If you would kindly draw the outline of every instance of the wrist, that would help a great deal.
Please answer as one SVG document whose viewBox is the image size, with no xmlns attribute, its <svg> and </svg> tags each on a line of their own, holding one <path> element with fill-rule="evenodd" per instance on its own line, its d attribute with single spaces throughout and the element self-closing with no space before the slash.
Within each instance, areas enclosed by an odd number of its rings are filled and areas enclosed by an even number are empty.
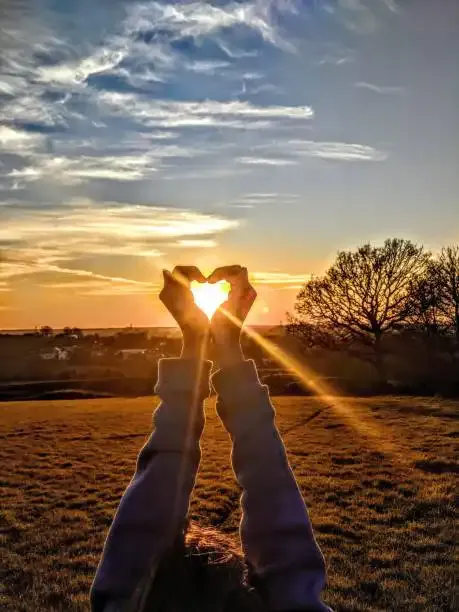
<svg viewBox="0 0 459 612">
<path fill-rule="evenodd" d="M 215 357 L 216 363 L 219 369 L 229 368 L 239 364 L 244 361 L 244 356 L 240 345 L 238 344 L 233 346 L 225 345 L 218 345 L 218 343 L 215 347 Z"/>
<path fill-rule="evenodd" d="M 183 338 L 182 348 L 180 357 L 183 359 L 202 359 L 206 350 L 207 336 L 206 334 L 196 334 L 190 335 L 186 334 Z"/>
</svg>

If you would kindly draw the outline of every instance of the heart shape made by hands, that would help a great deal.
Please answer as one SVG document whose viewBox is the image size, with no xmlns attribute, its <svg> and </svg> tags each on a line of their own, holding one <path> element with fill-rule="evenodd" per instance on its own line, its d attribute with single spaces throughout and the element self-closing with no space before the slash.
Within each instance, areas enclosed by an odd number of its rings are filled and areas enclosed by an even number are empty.
<svg viewBox="0 0 459 612">
<path fill-rule="evenodd" d="M 192 281 L 191 286 L 191 290 L 196 304 L 208 317 L 210 319 L 219 306 L 227 300 L 230 289 L 229 283 L 225 281 L 221 281 L 213 284 L 207 283 L 201 283 L 197 281 Z"/>
</svg>

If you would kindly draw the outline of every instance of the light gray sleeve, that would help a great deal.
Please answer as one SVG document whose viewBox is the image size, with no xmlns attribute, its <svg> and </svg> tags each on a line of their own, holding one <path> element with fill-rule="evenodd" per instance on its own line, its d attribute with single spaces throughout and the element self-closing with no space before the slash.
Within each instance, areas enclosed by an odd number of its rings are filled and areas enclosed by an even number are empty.
<svg viewBox="0 0 459 612">
<path fill-rule="evenodd" d="M 292 610 L 326 611 L 330 610 L 321 600 L 321 592 L 325 584 L 326 576 L 324 560 L 314 536 L 307 510 L 288 462 L 284 446 L 274 422 L 275 413 L 269 398 L 268 389 L 260 383 L 253 361 L 245 361 L 235 367 L 217 372 L 213 377 L 212 382 L 218 395 L 217 410 L 233 441 L 232 461 L 236 477 L 243 490 L 241 501 L 243 515 L 240 530 L 243 550 L 252 573 L 252 581 L 263 598 L 269 611 Z"/>
<path fill-rule="evenodd" d="M 126 611 L 142 609 L 141 602 L 145 596 L 160 560 L 173 543 L 183 526 L 188 512 L 190 495 L 193 489 L 201 455 L 199 440 L 204 426 L 203 400 L 210 393 L 208 383 L 211 363 L 182 359 L 164 359 L 159 362 L 159 372 L 156 390 L 162 401 L 154 415 L 154 431 L 139 454 L 136 471 L 122 498 L 107 538 L 91 591 L 91 605 L 94 612 L 113 610 Z"/>
</svg>

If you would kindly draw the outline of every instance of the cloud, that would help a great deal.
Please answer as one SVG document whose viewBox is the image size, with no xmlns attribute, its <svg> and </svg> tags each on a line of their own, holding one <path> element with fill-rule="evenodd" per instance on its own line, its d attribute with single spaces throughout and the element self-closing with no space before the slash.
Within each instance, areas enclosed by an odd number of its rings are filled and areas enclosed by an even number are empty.
<svg viewBox="0 0 459 612">
<path fill-rule="evenodd" d="M 205 239 L 181 239 L 169 246 L 184 248 L 214 248 L 218 246 L 217 242 L 215 240 Z"/>
<path fill-rule="evenodd" d="M 306 157 L 318 158 L 323 160 L 346 161 L 383 161 L 387 158 L 387 154 L 367 145 L 351 143 L 335 142 L 324 142 L 308 140 L 292 139 L 290 140 L 276 142 L 276 150 L 282 149 L 285 153 L 292 157 L 299 159 Z M 260 145 L 254 148 L 257 150 L 264 150 L 273 146 L 271 145 Z"/>
<path fill-rule="evenodd" d="M 135 155 L 104 156 L 96 157 L 82 156 L 77 158 L 59 157 L 37 157 L 32 160 L 30 165 L 19 169 L 13 169 L 7 176 L 12 179 L 30 182 L 46 178 L 51 179 L 55 182 L 72 185 L 92 179 L 103 180 L 126 181 L 139 180 L 156 171 L 153 160 L 151 156 L 139 154 Z"/>
<path fill-rule="evenodd" d="M 398 1 L 392 0 L 338 0 L 335 13 L 337 19 L 347 28 L 360 34 L 371 34 L 377 30 L 380 24 L 381 20 L 387 18 L 388 14 L 395 14 L 399 12 L 398 5 Z"/>
<path fill-rule="evenodd" d="M 254 285 L 264 285 L 274 287 L 277 289 L 281 288 L 284 289 L 299 289 L 311 278 L 311 274 L 293 274 L 282 272 L 255 272 L 250 274 L 250 277 Z"/>
<path fill-rule="evenodd" d="M 326 55 L 318 61 L 318 65 L 324 65 L 341 66 L 350 63 L 354 61 L 354 57 L 349 54 L 343 55 Z"/>
<path fill-rule="evenodd" d="M 74 185 L 92 180 L 133 181 L 145 179 L 160 169 L 165 159 L 198 157 L 206 152 L 195 147 L 191 148 L 174 145 L 155 145 L 144 138 L 137 141 L 133 148 L 135 152 L 129 153 L 129 140 L 120 151 L 118 144 L 110 154 L 88 155 L 81 154 L 75 157 L 52 155 L 26 155 L 27 149 L 26 144 L 28 140 L 20 141 L 21 147 L 16 149 L 25 155 L 20 168 L 14 167 L 5 177 L 16 181 L 31 182 L 44 179 L 63 184 Z M 74 150 L 80 146 L 84 148 L 91 148 L 91 141 L 83 142 L 73 147 L 71 142 L 67 143 L 66 148 Z M 155 133 L 150 137 L 155 141 Z M 107 154 L 112 147 L 108 146 Z M 10 147 L 9 152 L 14 150 Z"/>
<path fill-rule="evenodd" d="M 403 87 L 395 86 L 380 86 L 373 84 L 365 82 L 359 82 L 355 83 L 355 88 L 365 89 L 375 93 L 382 94 L 401 94 L 405 91 Z"/>
<path fill-rule="evenodd" d="M 289 51 L 293 50 L 292 44 L 281 36 L 272 13 L 272 8 L 291 12 L 294 8 L 293 3 L 274 0 L 268 0 L 264 2 L 257 1 L 244 3 L 232 2 L 222 6 L 216 6 L 200 2 L 195 2 L 175 4 L 154 2 L 145 2 L 134 6 L 127 20 L 127 28 L 139 32 L 157 29 L 168 34 L 172 38 L 176 37 L 181 39 L 189 37 L 195 38 L 206 37 L 217 35 L 223 31 L 242 26 L 250 29 L 257 33 L 263 40 L 273 45 Z"/>
<path fill-rule="evenodd" d="M 226 204 L 228 206 L 240 208 L 252 208 L 259 205 L 287 203 L 297 202 L 300 196 L 298 194 L 286 193 L 247 193 Z"/>
<path fill-rule="evenodd" d="M 5 249 L 0 267 L 0 282 L 10 281 L 32 274 L 36 279 L 38 274 L 53 273 L 112 282 L 144 285 L 144 282 L 114 274 L 101 274 L 88 268 L 82 268 L 79 262 L 88 258 L 112 257 L 149 258 L 163 258 L 163 249 L 171 246 L 205 248 L 215 245 L 215 235 L 239 227 L 240 221 L 219 216 L 181 209 L 169 209 L 155 206 L 110 203 L 99 204 L 89 200 L 72 201 L 67 206 L 40 208 L 14 206 L 0 208 L 0 246 Z M 151 282 L 146 285 L 151 289 Z"/>
<path fill-rule="evenodd" d="M 313 118 L 314 112 L 310 106 L 265 106 L 255 105 L 247 101 L 228 101 L 204 100 L 199 102 L 152 99 L 146 95 L 117 92 L 102 92 L 99 97 L 100 102 L 111 112 L 129 117 L 144 126 L 168 128 L 175 127 L 207 127 L 245 129 L 259 129 L 267 127 L 280 120 L 307 120 Z"/>
<path fill-rule="evenodd" d="M 0 125 L 0 152 L 13 153 L 18 154 L 32 151 L 32 150 L 40 147 L 45 143 L 45 138 L 40 134 L 27 132 L 23 130 L 4 125 Z"/>
<path fill-rule="evenodd" d="M 290 166 L 298 164 L 297 160 L 291 159 L 274 158 L 258 157 L 243 156 L 238 158 L 237 161 L 242 164 L 261 166 Z"/>
</svg>

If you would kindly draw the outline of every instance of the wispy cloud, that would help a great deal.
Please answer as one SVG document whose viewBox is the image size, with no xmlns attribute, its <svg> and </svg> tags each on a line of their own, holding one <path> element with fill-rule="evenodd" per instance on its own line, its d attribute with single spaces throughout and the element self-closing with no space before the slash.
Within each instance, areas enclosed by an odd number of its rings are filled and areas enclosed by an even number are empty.
<svg viewBox="0 0 459 612">
<path fill-rule="evenodd" d="M 392 0 L 337 0 L 336 9 L 334 12 L 338 20 L 344 24 L 349 29 L 362 34 L 372 34 L 378 27 L 383 18 L 387 18 L 388 15 L 398 13 L 398 1 Z"/>
<path fill-rule="evenodd" d="M 104 205 L 87 200 L 70 202 L 67 206 L 38 209 L 27 207 L 4 207 L 0 209 L 0 245 L 6 253 L 0 264 L 0 281 L 4 283 L 29 275 L 52 273 L 54 279 L 56 273 L 111 282 L 136 284 L 140 282 L 143 287 L 144 282 L 116 275 L 101 274 L 82 267 L 78 262 L 83 258 L 123 256 L 128 257 L 162 258 L 168 247 L 208 248 L 216 245 L 215 236 L 221 233 L 238 227 L 239 221 L 220 216 L 201 213 L 189 210 L 164 208 L 142 205 L 106 203 Z"/>
<path fill-rule="evenodd" d="M 276 150 L 281 151 L 294 159 L 298 159 L 310 157 L 326 160 L 343 161 L 383 161 L 387 158 L 387 154 L 368 145 L 352 143 L 336 142 L 324 142 L 309 140 L 292 139 L 276 142 Z M 272 145 L 263 144 L 255 147 L 257 151 L 264 151 L 271 148 Z"/>
<path fill-rule="evenodd" d="M 242 156 L 244 157 L 239 157 L 237 161 L 242 164 L 260 166 L 290 166 L 295 165 L 299 162 L 294 159 L 279 158 L 269 157 L 260 157 Z"/>
<path fill-rule="evenodd" d="M 281 204 L 297 202 L 300 196 L 298 194 L 288 193 L 247 193 L 230 202 L 226 203 L 227 206 L 245 208 L 251 208 L 259 205 L 276 204 L 274 205 Z"/>
<path fill-rule="evenodd" d="M 356 88 L 365 89 L 375 93 L 382 94 L 401 94 L 406 90 L 402 87 L 396 86 L 381 86 L 366 82 L 361 81 L 354 84 Z"/>
<path fill-rule="evenodd" d="M 251 273 L 251 279 L 255 285 L 273 286 L 277 289 L 281 288 L 288 289 L 299 289 L 311 278 L 311 274 L 292 274 L 284 272 L 273 271 L 275 272 L 268 271 L 270 272 L 257 272 Z"/>
<path fill-rule="evenodd" d="M 207 127 L 245 129 L 258 129 L 271 126 L 274 121 L 286 119 L 291 120 L 307 120 L 313 118 L 314 112 L 310 106 L 265 106 L 255 105 L 247 101 L 243 102 L 239 101 L 220 102 L 215 100 L 206 100 L 199 102 L 164 100 L 154 100 L 144 95 L 115 92 L 105 92 L 100 95 L 100 101 L 106 106 L 108 110 L 117 114 L 128 116 L 144 126 L 168 128 L 177 127 Z"/>
<path fill-rule="evenodd" d="M 217 247 L 218 243 L 214 240 L 206 239 L 181 239 L 170 245 L 174 247 L 195 249 L 199 248 L 213 248 Z"/>
</svg>

